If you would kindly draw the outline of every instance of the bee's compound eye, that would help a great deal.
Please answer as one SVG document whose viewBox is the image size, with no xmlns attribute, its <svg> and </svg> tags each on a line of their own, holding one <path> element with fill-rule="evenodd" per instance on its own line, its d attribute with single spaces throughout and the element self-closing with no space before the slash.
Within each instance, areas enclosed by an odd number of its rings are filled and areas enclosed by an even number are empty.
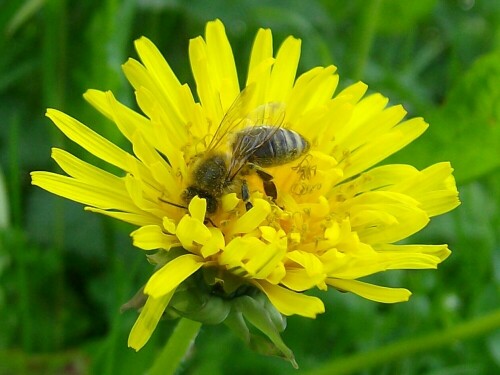
<svg viewBox="0 0 500 375">
<path fill-rule="evenodd" d="M 192 186 L 190 186 L 183 192 L 182 197 L 186 202 L 188 205 L 192 199 L 197 195 L 199 194 L 199 190 Z"/>
<path fill-rule="evenodd" d="M 189 186 L 185 191 L 183 195 L 184 198 L 188 204 L 196 196 L 197 196 L 206 200 L 206 212 L 210 214 L 215 213 L 218 207 L 218 203 L 216 198 L 208 192 L 200 189 L 194 186 Z"/>
<path fill-rule="evenodd" d="M 218 203 L 216 199 L 212 197 L 205 197 L 207 206 L 206 209 L 207 213 L 211 214 L 215 213 L 218 207 Z"/>
</svg>

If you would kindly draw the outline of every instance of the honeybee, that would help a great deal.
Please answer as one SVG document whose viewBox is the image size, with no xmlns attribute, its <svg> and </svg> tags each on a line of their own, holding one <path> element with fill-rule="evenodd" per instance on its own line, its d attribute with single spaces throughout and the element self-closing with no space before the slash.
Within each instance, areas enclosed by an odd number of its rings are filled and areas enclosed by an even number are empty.
<svg viewBox="0 0 500 375">
<path fill-rule="evenodd" d="M 281 165 L 295 160 L 307 152 L 310 146 L 307 140 L 298 133 L 294 131 L 283 127 L 285 108 L 283 103 L 273 102 L 267 103 L 245 113 L 245 109 L 251 107 L 252 91 L 251 86 L 244 89 L 231 106 L 216 130 L 214 135 L 205 152 L 199 156 L 193 169 L 190 184 L 183 193 L 183 199 L 188 204 L 196 196 L 206 199 L 207 209 L 207 214 L 212 214 L 216 212 L 219 206 L 221 197 L 225 194 L 235 190 L 236 186 L 241 186 L 241 197 L 245 203 L 248 211 L 252 206 L 249 201 L 250 193 L 244 176 L 254 172 L 262 179 L 265 194 L 273 199 L 277 199 L 277 190 L 273 181 L 273 176 L 266 172 L 263 168 Z"/>
</svg>

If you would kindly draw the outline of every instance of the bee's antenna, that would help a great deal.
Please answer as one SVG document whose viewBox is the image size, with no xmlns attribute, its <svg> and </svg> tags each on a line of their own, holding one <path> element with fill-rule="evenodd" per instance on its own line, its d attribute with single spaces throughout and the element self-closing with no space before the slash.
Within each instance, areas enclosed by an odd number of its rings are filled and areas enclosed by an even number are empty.
<svg viewBox="0 0 500 375">
<path fill-rule="evenodd" d="M 187 211 L 188 207 L 175 203 L 168 201 L 162 198 L 158 198 L 161 202 L 180 208 L 185 209 L 186 209 Z M 212 226 L 216 228 L 217 227 L 213 221 L 208 217 L 205 217 L 205 221 L 210 223 Z"/>
<path fill-rule="evenodd" d="M 208 217 L 205 217 L 205 222 L 209 222 L 214 228 L 218 228 L 217 227 L 213 221 Z"/>
<path fill-rule="evenodd" d="M 188 207 L 175 203 L 165 200 L 162 198 L 158 198 L 161 202 L 180 208 L 185 209 L 186 209 L 187 211 Z"/>
</svg>

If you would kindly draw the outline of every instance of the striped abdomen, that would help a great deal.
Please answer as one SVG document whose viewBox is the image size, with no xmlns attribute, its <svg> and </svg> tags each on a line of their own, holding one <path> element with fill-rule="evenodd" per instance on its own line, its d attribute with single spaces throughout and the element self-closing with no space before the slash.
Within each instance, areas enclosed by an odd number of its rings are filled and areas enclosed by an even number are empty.
<svg viewBox="0 0 500 375">
<path fill-rule="evenodd" d="M 241 131 L 237 136 L 239 145 L 255 145 L 255 148 L 249 148 L 249 155 L 248 162 L 264 167 L 276 166 L 290 162 L 298 158 L 309 150 L 309 143 L 298 133 L 292 130 L 267 126 L 256 126 Z"/>
</svg>

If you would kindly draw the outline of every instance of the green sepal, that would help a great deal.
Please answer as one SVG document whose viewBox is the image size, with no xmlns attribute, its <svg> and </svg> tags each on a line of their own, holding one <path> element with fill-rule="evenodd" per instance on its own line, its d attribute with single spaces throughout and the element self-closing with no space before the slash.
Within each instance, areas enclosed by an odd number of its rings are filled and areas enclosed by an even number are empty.
<svg viewBox="0 0 500 375">
<path fill-rule="evenodd" d="M 284 319 L 271 303 L 267 304 L 263 298 L 255 297 L 251 297 L 247 295 L 236 298 L 233 302 L 235 307 L 249 323 L 266 335 L 270 342 L 260 335 L 255 335 L 250 332 L 248 336 L 240 331 L 239 336 L 248 337 L 247 342 L 252 349 L 262 354 L 282 357 L 290 362 L 294 368 L 299 368 L 291 349 L 286 346 L 279 333 L 283 330 L 285 326 Z"/>
<path fill-rule="evenodd" d="M 133 309 L 138 310 L 142 308 L 146 302 L 148 296 L 143 293 L 144 289 L 144 286 L 138 290 L 134 296 L 120 307 L 120 312 L 122 313 L 128 310 Z"/>
<path fill-rule="evenodd" d="M 149 263 L 156 266 L 157 270 L 170 261 L 182 255 L 187 254 L 187 252 L 185 249 L 178 247 L 171 249 L 167 251 L 163 249 L 159 249 L 153 252 L 146 255 L 147 259 Z"/>
<path fill-rule="evenodd" d="M 224 324 L 230 328 L 238 337 L 248 344 L 250 343 L 250 331 L 246 323 L 242 312 L 234 310 L 232 310 L 224 322 Z"/>
<path fill-rule="evenodd" d="M 242 278 L 224 270 L 214 267 L 206 267 L 208 268 L 203 268 L 202 273 L 205 284 L 209 286 L 213 289 L 219 290 L 219 293 L 227 298 L 231 298 L 241 293 L 245 286 L 247 281 Z"/>
<path fill-rule="evenodd" d="M 207 293 L 203 293 L 191 288 L 186 290 L 177 291 L 171 301 L 167 310 L 172 310 L 180 316 L 206 324 L 214 325 L 222 323 L 227 317 L 231 309 L 230 302 L 216 296 L 213 296 Z"/>
</svg>

